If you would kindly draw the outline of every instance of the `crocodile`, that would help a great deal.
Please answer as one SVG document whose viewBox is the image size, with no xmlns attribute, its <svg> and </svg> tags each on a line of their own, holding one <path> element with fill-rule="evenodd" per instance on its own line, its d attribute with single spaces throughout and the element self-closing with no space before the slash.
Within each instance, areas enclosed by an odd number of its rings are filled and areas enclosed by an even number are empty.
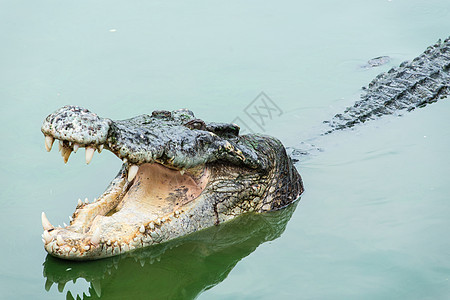
<svg viewBox="0 0 450 300">
<path fill-rule="evenodd" d="M 43 238 L 45 250 L 53 256 L 71 260 L 91 260 L 122 254 L 136 249 L 166 242 L 221 223 L 248 212 L 258 213 L 280 209 L 296 201 L 304 190 L 302 179 L 281 142 L 273 137 L 257 134 L 239 135 L 239 126 L 232 124 L 205 122 L 186 109 L 171 111 L 155 111 L 150 115 L 143 115 L 126 120 L 113 121 L 77 106 L 64 106 L 48 116 L 42 126 L 46 149 L 50 151 L 55 140 L 59 140 L 59 146 L 64 162 L 81 147 L 85 148 L 86 163 L 90 163 L 95 151 L 109 150 L 123 161 L 121 169 L 103 194 L 92 203 L 79 201 L 69 226 L 55 228 L 42 212 Z M 382 116 L 412 110 L 446 97 L 450 91 L 450 37 L 444 41 L 439 41 L 416 58 L 378 76 L 365 88 L 360 100 L 340 114 L 325 122 L 328 128 L 322 135 L 349 128 Z"/>
<path fill-rule="evenodd" d="M 304 190 L 301 178 L 280 141 L 272 137 L 261 135 L 239 135 L 239 126 L 232 124 L 205 122 L 186 109 L 171 111 L 155 111 L 150 115 L 141 115 L 130 119 L 114 121 L 97 115 L 84 108 L 68 105 L 57 110 L 46 118 L 41 129 L 45 136 L 45 146 L 49 152 L 57 139 L 63 160 L 67 163 L 71 153 L 85 147 L 86 163 L 90 163 L 95 152 L 110 151 L 123 161 L 122 167 L 105 192 L 92 202 L 79 200 L 75 211 L 71 217 L 70 225 L 63 228 L 54 227 L 42 212 L 43 236 L 46 251 L 56 257 L 74 260 L 96 259 L 121 254 L 140 248 L 165 242 L 226 221 L 246 212 L 262 212 L 276 210 L 286 206 L 296 200 Z"/>
</svg>

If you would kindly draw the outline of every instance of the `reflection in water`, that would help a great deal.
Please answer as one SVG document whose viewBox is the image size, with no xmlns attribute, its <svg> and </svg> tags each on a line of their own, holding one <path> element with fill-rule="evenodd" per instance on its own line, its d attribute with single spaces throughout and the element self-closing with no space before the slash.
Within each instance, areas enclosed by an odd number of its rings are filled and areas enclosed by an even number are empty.
<svg viewBox="0 0 450 300">
<path fill-rule="evenodd" d="M 64 291 L 65 284 L 69 281 L 74 281 L 79 278 L 83 278 L 90 283 L 88 294 L 74 295 L 67 290 L 67 299 L 96 299 L 100 298 L 111 299 L 194 299 L 203 291 L 216 285 L 225 279 L 229 273 L 240 260 L 251 253 L 262 243 L 278 238 L 283 232 L 296 207 L 297 202 L 288 207 L 278 211 L 261 214 L 249 214 L 239 217 L 232 221 L 193 234 L 187 237 L 120 256 L 91 262 L 73 262 L 57 259 L 48 255 L 45 260 L 43 274 L 46 279 L 45 288 L 47 292 L 55 282 L 60 292 Z"/>
</svg>

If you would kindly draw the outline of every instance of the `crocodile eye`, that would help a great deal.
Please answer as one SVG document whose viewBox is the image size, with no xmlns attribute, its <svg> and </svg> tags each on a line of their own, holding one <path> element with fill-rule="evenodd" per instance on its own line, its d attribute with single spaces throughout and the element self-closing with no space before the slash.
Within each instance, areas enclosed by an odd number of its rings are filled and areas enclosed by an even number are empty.
<svg viewBox="0 0 450 300">
<path fill-rule="evenodd" d="M 170 111 L 162 110 L 156 110 L 158 111 L 153 111 L 152 113 L 152 117 L 159 118 L 170 118 L 172 117 L 172 113 Z"/>
<path fill-rule="evenodd" d="M 206 126 L 204 121 L 199 119 L 194 119 L 184 124 L 184 126 L 190 129 L 205 130 L 206 130 Z"/>
</svg>

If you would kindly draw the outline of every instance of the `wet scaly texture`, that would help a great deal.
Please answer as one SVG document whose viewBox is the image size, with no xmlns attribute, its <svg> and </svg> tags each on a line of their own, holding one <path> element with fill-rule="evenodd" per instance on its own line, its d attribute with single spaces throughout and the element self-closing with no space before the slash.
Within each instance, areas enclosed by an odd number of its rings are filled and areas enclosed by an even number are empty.
<svg viewBox="0 0 450 300">
<path fill-rule="evenodd" d="M 232 219 L 247 212 L 261 212 L 279 209 L 295 201 L 303 191 L 301 178 L 280 141 L 272 137 L 260 135 L 239 135 L 239 127 L 233 124 L 209 123 L 195 117 L 191 111 L 184 109 L 173 111 L 155 111 L 150 115 L 142 115 L 126 120 L 114 121 L 102 118 L 86 109 L 75 106 L 65 106 L 45 118 L 42 130 L 45 136 L 45 148 L 50 151 L 55 140 L 59 140 L 59 146 L 64 162 L 68 161 L 70 154 L 81 148 L 85 148 L 86 163 L 91 163 L 96 151 L 109 150 L 123 161 L 122 168 L 105 192 L 91 203 L 79 199 L 69 225 L 62 228 L 55 228 L 42 212 L 43 236 L 44 247 L 51 255 L 66 259 L 77 260 L 97 259 L 125 253 L 140 248 L 162 243 Z"/>
</svg>

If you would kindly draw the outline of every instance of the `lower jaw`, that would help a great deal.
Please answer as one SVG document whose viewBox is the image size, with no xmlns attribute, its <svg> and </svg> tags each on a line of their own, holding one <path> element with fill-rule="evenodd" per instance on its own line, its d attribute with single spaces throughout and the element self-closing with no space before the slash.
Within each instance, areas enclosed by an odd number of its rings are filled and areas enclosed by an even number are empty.
<svg viewBox="0 0 450 300">
<path fill-rule="evenodd" d="M 128 183 L 123 172 L 114 179 L 111 186 L 95 203 L 80 205 L 74 214 L 74 218 L 69 227 L 49 229 L 44 232 L 45 248 L 48 253 L 59 258 L 74 260 L 89 260 L 103 258 L 120 254 L 140 248 L 170 240 L 197 230 L 199 221 L 192 217 L 209 205 L 201 193 L 208 182 L 209 171 L 205 168 L 202 175 L 197 178 L 198 182 L 193 182 L 191 177 L 155 164 L 142 165 L 132 184 Z M 202 226 L 207 227 L 214 225 L 214 214 L 209 222 L 202 213 Z M 176 197 L 169 191 L 177 190 L 178 185 L 178 190 L 183 186 L 184 195 Z M 161 181 L 170 181 L 163 185 L 149 185 L 148 182 L 154 182 L 155 178 Z M 116 207 L 111 211 L 111 206 Z M 212 206 L 209 211 L 213 212 Z"/>
</svg>

